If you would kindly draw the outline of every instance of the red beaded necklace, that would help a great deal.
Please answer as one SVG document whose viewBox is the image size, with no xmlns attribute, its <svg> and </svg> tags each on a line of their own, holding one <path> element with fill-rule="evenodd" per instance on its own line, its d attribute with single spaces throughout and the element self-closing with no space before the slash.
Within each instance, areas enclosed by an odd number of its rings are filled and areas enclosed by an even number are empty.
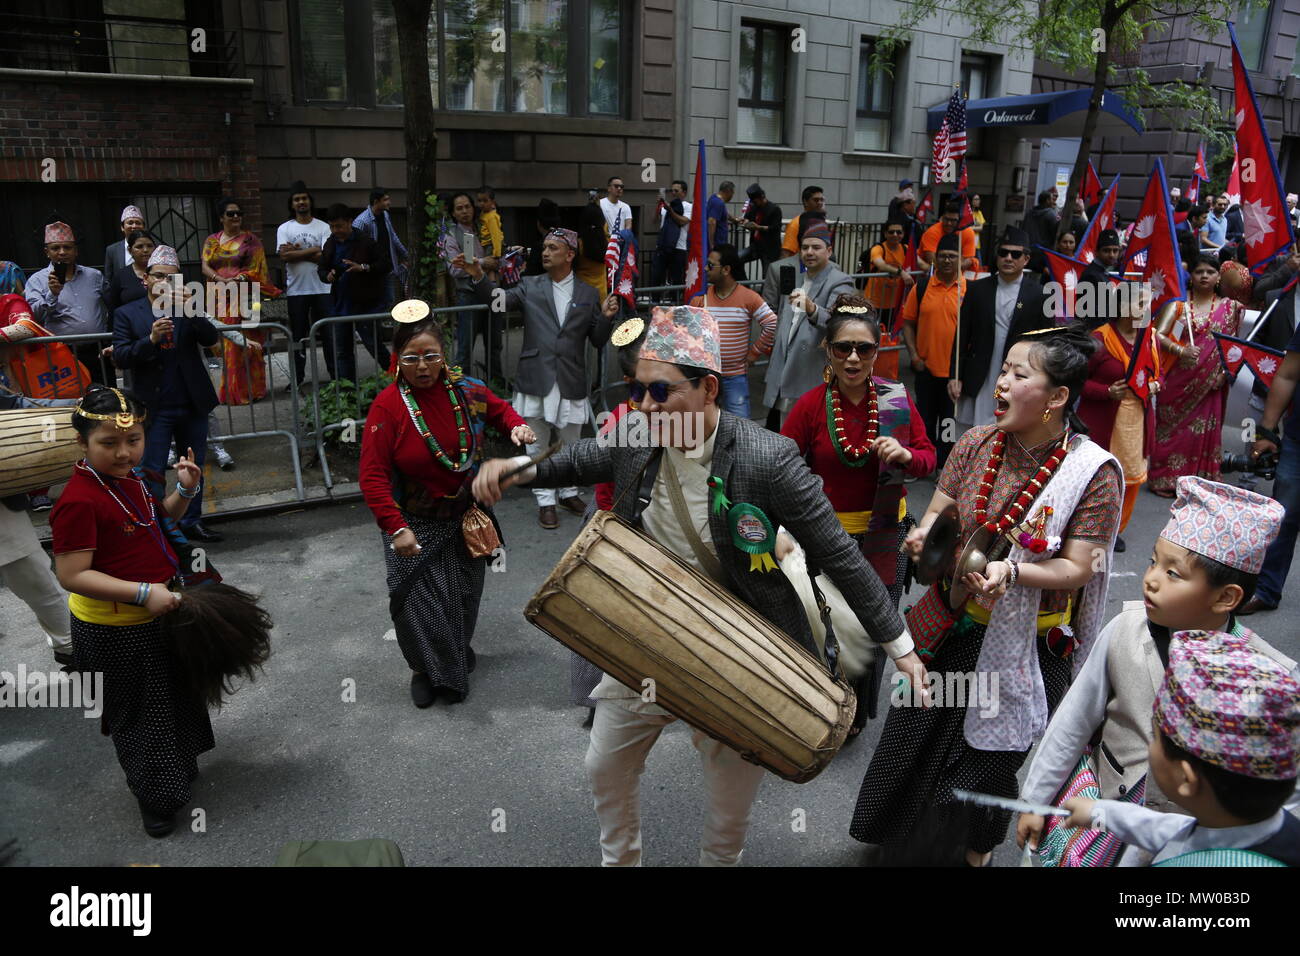
<svg viewBox="0 0 1300 956">
<path fill-rule="evenodd" d="M 872 445 L 879 433 L 878 405 L 876 391 L 873 383 L 868 383 L 868 389 L 866 398 L 868 419 L 864 441 L 857 445 L 847 442 L 839 390 L 832 384 L 828 385 L 826 391 L 826 407 L 829 431 L 833 447 L 843 463 L 851 467 L 861 467 L 872 452 Z"/>
<path fill-rule="evenodd" d="M 997 522 L 988 520 L 987 509 L 990 495 L 1002 462 L 1007 433 L 999 430 L 994 440 L 989 460 L 975 497 L 976 506 L 975 515 L 976 522 L 995 535 L 1003 534 L 1021 523 L 1027 510 L 1052 476 L 1066 455 L 1069 438 L 1069 428 L 1063 434 L 1060 444 L 1016 498 Z"/>
</svg>

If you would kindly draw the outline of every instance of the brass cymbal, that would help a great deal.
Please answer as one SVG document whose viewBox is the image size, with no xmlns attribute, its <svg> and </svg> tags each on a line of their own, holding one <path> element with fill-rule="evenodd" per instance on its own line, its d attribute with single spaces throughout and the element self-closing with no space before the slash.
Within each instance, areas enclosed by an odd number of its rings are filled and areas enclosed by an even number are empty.
<svg viewBox="0 0 1300 956">
<path fill-rule="evenodd" d="M 931 525 L 928 531 L 916 564 L 915 577 L 920 584 L 929 585 L 951 574 L 954 566 L 954 558 L 960 530 L 957 506 L 953 503 L 943 510 Z"/>
</svg>

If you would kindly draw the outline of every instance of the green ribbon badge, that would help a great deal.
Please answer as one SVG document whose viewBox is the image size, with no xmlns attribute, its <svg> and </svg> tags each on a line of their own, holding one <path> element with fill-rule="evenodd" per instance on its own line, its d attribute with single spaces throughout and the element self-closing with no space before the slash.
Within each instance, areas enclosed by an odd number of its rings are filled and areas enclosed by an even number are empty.
<svg viewBox="0 0 1300 956">
<path fill-rule="evenodd" d="M 711 476 L 707 483 L 711 491 L 711 503 L 712 513 L 716 515 L 722 515 L 731 507 L 731 503 L 724 493 L 723 480 L 716 476 Z"/>
<path fill-rule="evenodd" d="M 738 503 L 728 511 L 727 519 L 731 527 L 734 546 L 751 555 L 749 571 L 777 571 L 778 567 L 772 556 L 776 543 L 776 533 L 772 522 L 761 509 L 749 503 Z"/>
</svg>

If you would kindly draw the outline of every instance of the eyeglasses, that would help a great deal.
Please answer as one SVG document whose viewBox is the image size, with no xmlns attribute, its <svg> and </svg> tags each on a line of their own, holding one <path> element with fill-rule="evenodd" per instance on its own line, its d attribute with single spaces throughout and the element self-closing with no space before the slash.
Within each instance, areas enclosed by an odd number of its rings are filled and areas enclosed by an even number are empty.
<svg viewBox="0 0 1300 956">
<path fill-rule="evenodd" d="M 243 214 L 239 211 L 231 211 L 227 210 L 223 215 L 228 218 L 241 218 Z"/>
<path fill-rule="evenodd" d="M 997 257 L 1004 258 L 1018 259 L 1024 257 L 1027 253 L 1023 250 L 1015 250 L 1005 247 L 997 248 Z"/>
<path fill-rule="evenodd" d="M 874 356 L 878 349 L 878 344 L 873 342 L 857 341 L 835 341 L 830 346 L 835 356 L 844 359 L 849 358 L 855 351 L 861 359 L 868 360 Z"/>
<path fill-rule="evenodd" d="M 625 184 L 620 183 L 611 183 L 612 188 L 619 189 L 623 189 Z"/>
<path fill-rule="evenodd" d="M 674 386 L 697 381 L 699 376 L 680 379 L 675 382 L 656 381 L 647 385 L 635 380 L 628 384 L 630 398 L 632 402 L 639 403 L 643 401 L 647 392 L 655 402 L 661 404 L 667 401 L 671 390 Z"/>
<path fill-rule="evenodd" d="M 901 237 L 903 234 L 903 230 L 890 230 L 886 232 L 886 236 L 897 237 Z"/>
<path fill-rule="evenodd" d="M 426 363 L 430 365 L 434 365 L 442 361 L 443 357 L 442 353 L 432 352 L 426 352 L 421 355 L 411 354 L 404 354 L 399 357 L 399 362 L 402 366 L 409 367 L 414 367 Z"/>
</svg>

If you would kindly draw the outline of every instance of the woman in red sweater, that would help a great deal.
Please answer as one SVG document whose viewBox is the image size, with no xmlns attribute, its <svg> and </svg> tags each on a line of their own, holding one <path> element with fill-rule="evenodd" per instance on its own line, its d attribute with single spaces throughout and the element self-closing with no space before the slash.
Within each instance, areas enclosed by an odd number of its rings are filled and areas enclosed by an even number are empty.
<svg viewBox="0 0 1300 956">
<path fill-rule="evenodd" d="M 464 701 L 476 657 L 470 646 L 483 588 L 487 558 L 470 556 L 463 533 L 464 514 L 474 504 L 468 489 L 482 455 L 482 430 L 487 423 L 519 445 L 537 441 L 533 432 L 509 405 L 479 381 L 445 365 L 446 345 L 436 320 L 398 325 L 393 344 L 399 371 L 397 380 L 378 395 L 368 414 L 362 445 L 360 482 L 365 499 L 383 533 L 390 604 L 402 653 L 412 670 L 411 694 L 416 707 L 429 707 L 440 693 L 451 702 Z"/>
<path fill-rule="evenodd" d="M 782 433 L 796 442 L 813 472 L 822 478 L 825 490 L 846 532 L 853 537 L 897 604 L 902 596 L 907 560 L 898 550 L 912 520 L 907 515 L 904 476 L 923 477 L 935 470 L 937 455 L 913 402 L 901 383 L 871 376 L 881 337 L 873 309 L 863 297 L 846 293 L 837 299 L 826 329 L 827 384 L 815 387 L 800 397 L 788 415 Z"/>
<path fill-rule="evenodd" d="M 1154 439 L 1155 422 L 1148 406 L 1125 382 L 1133 350 L 1140 334 L 1135 322 L 1146 310 L 1150 298 L 1138 283 L 1131 283 L 1131 295 L 1122 298 L 1120 314 L 1092 333 L 1103 345 L 1089 360 L 1088 375 L 1078 407 L 1078 416 L 1087 427 L 1089 437 L 1116 457 L 1123 472 L 1125 488 L 1119 531 L 1123 531 L 1131 516 L 1139 490 L 1147 478 L 1149 450 Z M 1155 342 L 1149 339 L 1153 366 L 1160 367 Z M 1114 551 L 1126 551 L 1126 543 L 1117 535 Z M 1159 390 L 1159 381 L 1150 384 L 1153 394 Z"/>
</svg>

